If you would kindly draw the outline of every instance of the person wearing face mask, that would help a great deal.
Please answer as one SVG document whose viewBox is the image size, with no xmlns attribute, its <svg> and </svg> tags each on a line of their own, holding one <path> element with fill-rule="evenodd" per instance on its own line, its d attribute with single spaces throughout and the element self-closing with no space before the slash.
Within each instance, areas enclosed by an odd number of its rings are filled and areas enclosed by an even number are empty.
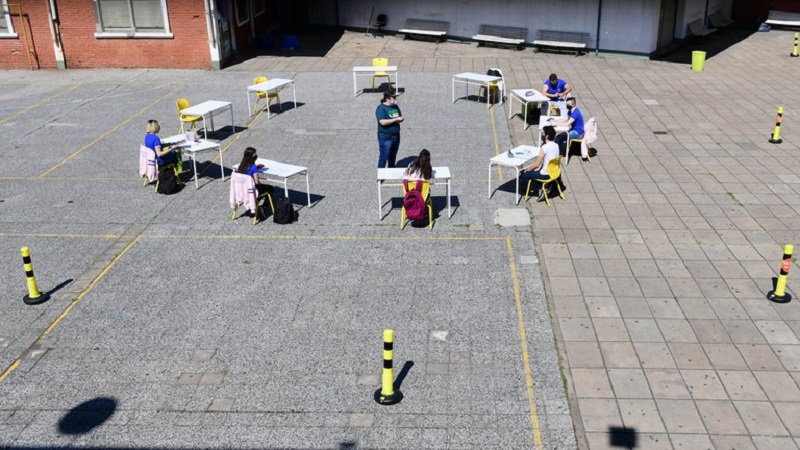
<svg viewBox="0 0 800 450">
<path fill-rule="evenodd" d="M 387 163 L 389 168 L 395 167 L 400 142 L 400 123 L 405 120 L 400 110 L 396 103 L 396 93 L 392 91 L 384 93 L 381 103 L 376 110 L 376 117 L 378 124 L 377 131 L 377 135 L 379 147 L 379 155 L 378 168 L 385 168 Z"/>
<path fill-rule="evenodd" d="M 568 112 L 568 116 L 564 119 L 549 119 L 549 124 L 556 126 L 570 126 L 569 134 L 560 134 L 556 137 L 555 141 L 559 146 L 561 152 L 566 155 L 567 150 L 566 145 L 569 140 L 582 138 L 584 134 L 584 119 L 581 112 L 576 105 L 576 101 L 574 97 L 570 97 L 566 100 Z"/>
</svg>

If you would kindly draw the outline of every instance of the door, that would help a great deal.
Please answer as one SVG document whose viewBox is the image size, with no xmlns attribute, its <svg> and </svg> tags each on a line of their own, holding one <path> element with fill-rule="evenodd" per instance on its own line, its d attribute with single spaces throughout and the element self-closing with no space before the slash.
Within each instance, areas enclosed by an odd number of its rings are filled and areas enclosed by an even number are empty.
<svg viewBox="0 0 800 450">
<path fill-rule="evenodd" d="M 674 38 L 677 12 L 677 0 L 661 0 L 661 5 L 659 19 L 659 27 L 657 48 L 662 48 L 674 42 Z"/>
</svg>

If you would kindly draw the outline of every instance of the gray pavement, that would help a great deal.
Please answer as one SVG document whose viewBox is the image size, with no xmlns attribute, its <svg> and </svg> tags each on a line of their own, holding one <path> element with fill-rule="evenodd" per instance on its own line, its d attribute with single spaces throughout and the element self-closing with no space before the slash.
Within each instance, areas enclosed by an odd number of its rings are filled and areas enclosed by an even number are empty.
<svg viewBox="0 0 800 450">
<path fill-rule="evenodd" d="M 785 243 L 798 242 L 797 118 L 796 61 L 788 59 L 789 32 L 756 34 L 709 60 L 703 73 L 692 73 L 687 66 L 622 57 L 566 56 L 481 48 L 461 43 L 430 44 L 346 33 L 325 57 L 260 57 L 221 72 L 151 70 L 3 72 L 0 99 L 0 249 L 0 305 L 0 447 L 251 448 L 626 448 L 635 440 L 637 448 L 797 448 L 800 369 L 797 301 L 778 306 L 765 300 Z M 234 101 L 236 134 L 223 114 L 216 121 L 227 167 L 237 162 L 247 145 L 258 147 L 261 156 L 310 167 L 313 207 L 305 207 L 305 182 L 289 182 L 301 221 L 289 226 L 229 219 L 228 188 L 211 153 L 200 155 L 200 190 L 191 183 L 175 197 L 158 196 L 135 178 L 137 148 L 147 118 L 160 119 L 164 137 L 178 129 L 173 99 Z M 493 172 L 494 196 L 486 198 L 488 158 L 515 145 L 535 143 L 535 134 L 499 105 L 489 109 L 471 100 L 450 101 L 450 75 L 464 71 L 484 72 L 490 65 L 502 68 L 510 88 L 536 87 L 553 70 L 574 84 L 583 115 L 599 120 L 598 156 L 589 165 L 575 158 L 566 169 L 567 200 L 515 205 L 510 171 Z M 351 68 L 379 55 L 400 66 L 404 122 L 400 159 L 428 147 L 435 163 L 452 167 L 455 214 L 448 219 L 443 189 L 434 186 L 435 227 L 398 229 L 400 196 L 385 188 L 380 221 L 373 174 L 376 156 L 373 113 L 379 94 L 352 95 Z M 293 77 L 297 83 L 299 105 L 271 118 L 247 116 L 244 87 L 257 75 Z M 395 376 L 406 367 L 401 404 L 386 408 L 371 401 L 381 370 L 381 329 L 396 329 Z M 118 401 L 111 417 L 88 433 L 72 434 L 58 425 L 78 405 L 103 396 Z M 27 307 L 19 246 L 31 246 L 35 270 L 43 291 L 72 279 L 42 306 Z M 783 145 L 767 144 L 778 104 L 785 107 Z M 522 212 L 531 220 L 505 227 Z"/>
</svg>

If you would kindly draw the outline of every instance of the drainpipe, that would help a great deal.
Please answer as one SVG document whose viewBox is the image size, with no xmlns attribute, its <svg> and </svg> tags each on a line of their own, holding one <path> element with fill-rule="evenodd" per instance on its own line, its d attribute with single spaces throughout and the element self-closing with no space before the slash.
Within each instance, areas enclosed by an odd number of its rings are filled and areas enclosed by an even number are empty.
<svg viewBox="0 0 800 450">
<path fill-rule="evenodd" d="M 62 42 L 55 3 L 55 0 L 50 0 L 47 2 L 48 22 L 50 28 L 56 64 L 57 69 L 66 69 L 65 56 L 63 50 Z"/>
<path fill-rule="evenodd" d="M 220 59 L 220 51 L 218 43 L 219 42 L 216 24 L 216 17 L 214 4 L 215 0 L 204 0 L 209 49 L 212 69 L 218 70 L 221 68 Z"/>
<path fill-rule="evenodd" d="M 705 6 L 704 19 L 704 25 L 707 26 L 708 26 L 708 17 L 709 1 L 711 0 L 706 0 Z"/>
<path fill-rule="evenodd" d="M 599 46 L 601 30 L 601 26 L 602 4 L 602 0 L 599 0 L 598 9 L 597 23 L 596 44 L 596 46 L 595 53 L 597 57 L 599 54 Z"/>
</svg>

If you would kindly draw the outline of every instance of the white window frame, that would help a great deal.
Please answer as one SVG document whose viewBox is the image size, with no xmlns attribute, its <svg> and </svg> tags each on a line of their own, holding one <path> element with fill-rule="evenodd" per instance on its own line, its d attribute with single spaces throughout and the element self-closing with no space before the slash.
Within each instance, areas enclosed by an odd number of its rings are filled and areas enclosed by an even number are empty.
<svg viewBox="0 0 800 450">
<path fill-rule="evenodd" d="M 266 13 L 267 9 L 266 4 L 266 0 L 253 0 L 253 3 L 254 17 L 257 17 Z M 261 9 L 259 11 L 259 5 Z"/>
<path fill-rule="evenodd" d="M 3 5 L 0 9 L 0 20 L 4 20 L 7 26 L 6 31 L 0 31 L 0 38 L 17 38 L 18 34 L 14 30 L 13 25 L 8 7 L 8 5 Z"/>
<path fill-rule="evenodd" d="M 251 4 L 250 0 L 244 0 L 246 3 L 245 10 L 246 16 L 244 20 L 241 19 L 241 13 L 239 7 L 239 0 L 232 0 L 234 4 L 236 19 L 237 26 L 242 26 L 248 23 L 251 19 L 250 15 Z"/>
<path fill-rule="evenodd" d="M 173 34 L 170 29 L 169 18 L 167 7 L 166 0 L 160 0 L 164 25 L 164 31 L 149 31 L 145 32 L 132 30 L 128 31 L 108 31 L 104 30 L 101 20 L 99 0 L 93 0 L 95 8 L 95 18 L 97 29 L 95 33 L 95 38 L 173 38 Z"/>
</svg>

